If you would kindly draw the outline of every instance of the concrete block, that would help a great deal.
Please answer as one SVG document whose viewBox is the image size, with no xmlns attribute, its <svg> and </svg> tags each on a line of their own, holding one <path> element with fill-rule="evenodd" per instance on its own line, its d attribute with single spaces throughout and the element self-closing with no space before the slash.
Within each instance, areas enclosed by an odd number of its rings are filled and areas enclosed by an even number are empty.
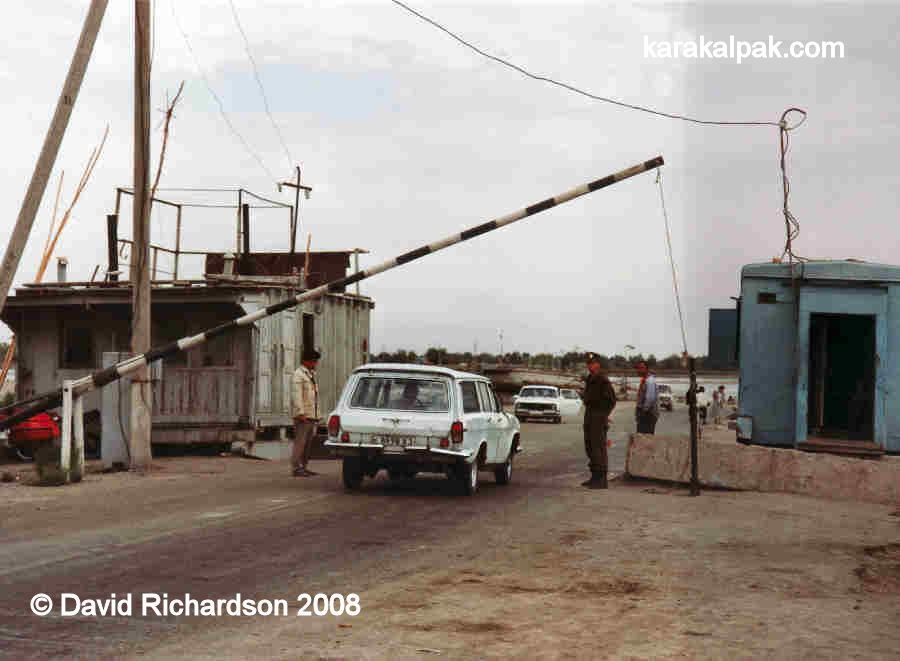
<svg viewBox="0 0 900 661">
<path fill-rule="evenodd" d="M 885 504 L 900 504 L 900 457 L 884 456 L 879 459 L 868 459 L 740 444 L 733 440 L 703 438 L 698 447 L 698 475 L 702 485 L 756 491 L 796 493 L 826 498 Z M 634 476 L 688 483 L 690 479 L 690 443 L 685 440 L 639 434 L 633 434 L 630 439 L 626 459 L 626 472 Z"/>
</svg>

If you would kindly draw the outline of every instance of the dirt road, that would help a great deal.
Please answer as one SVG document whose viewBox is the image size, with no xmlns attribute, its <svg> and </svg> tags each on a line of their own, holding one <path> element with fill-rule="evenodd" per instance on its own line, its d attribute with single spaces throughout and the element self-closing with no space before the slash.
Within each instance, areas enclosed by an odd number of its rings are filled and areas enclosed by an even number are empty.
<svg viewBox="0 0 900 661">
<path fill-rule="evenodd" d="M 443 477 L 425 477 L 392 485 L 382 476 L 351 495 L 340 486 L 338 462 L 313 462 L 318 478 L 289 478 L 287 464 L 221 457 L 160 460 L 153 475 L 89 475 L 84 483 L 60 489 L 0 484 L 0 658 L 400 659 L 458 659 L 895 658 L 900 645 L 900 514 L 890 508 L 771 494 L 707 492 L 693 499 L 683 490 L 650 483 L 615 481 L 609 491 L 587 491 L 578 485 L 586 475 L 579 424 L 524 424 L 525 453 L 517 459 L 511 486 L 499 488 L 488 473 L 475 498 L 459 497 Z M 286 600 L 292 610 L 284 616 L 141 616 L 141 595 L 152 594 L 177 598 Z M 61 616 L 59 595 L 69 592 L 84 599 L 133 596 L 132 616 Z M 295 617 L 300 593 L 346 594 L 359 594 L 360 615 Z M 43 618 L 32 614 L 28 603 L 39 592 L 54 599 L 53 611 Z M 614 439 L 625 436 L 631 411 L 623 405 L 613 427 Z M 625 454 L 620 441 L 613 448 L 613 469 Z"/>
</svg>

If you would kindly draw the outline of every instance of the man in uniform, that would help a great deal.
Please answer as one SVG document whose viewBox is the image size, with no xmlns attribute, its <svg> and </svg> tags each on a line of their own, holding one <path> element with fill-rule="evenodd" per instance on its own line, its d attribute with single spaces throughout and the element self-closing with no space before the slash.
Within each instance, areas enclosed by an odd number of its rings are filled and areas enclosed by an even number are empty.
<svg viewBox="0 0 900 661">
<path fill-rule="evenodd" d="M 291 461 L 294 476 L 301 477 L 317 475 L 307 468 L 312 446 L 318 423 L 318 394 L 315 371 L 320 355 L 317 350 L 304 348 L 302 356 L 301 365 L 293 374 L 291 394 L 291 406 L 295 432 Z"/>
<path fill-rule="evenodd" d="M 608 378 L 600 372 L 601 364 L 599 356 L 594 353 L 588 353 L 587 360 L 589 374 L 586 379 L 584 398 L 585 411 L 584 418 L 584 436 L 585 448 L 589 461 L 589 467 L 592 477 L 581 485 L 595 489 L 608 489 L 608 468 L 607 435 L 610 416 L 616 404 L 616 398 L 613 386 Z"/>
</svg>

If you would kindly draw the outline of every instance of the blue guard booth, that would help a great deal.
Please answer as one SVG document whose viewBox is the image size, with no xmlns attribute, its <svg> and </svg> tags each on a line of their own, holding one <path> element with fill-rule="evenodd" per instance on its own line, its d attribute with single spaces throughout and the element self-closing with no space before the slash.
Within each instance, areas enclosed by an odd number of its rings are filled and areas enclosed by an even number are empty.
<svg viewBox="0 0 900 661">
<path fill-rule="evenodd" d="M 860 454 L 900 453 L 900 267 L 847 260 L 745 265 L 741 273 L 741 293 L 738 303 L 738 359 L 740 376 L 737 436 L 743 442 L 802 449 L 832 449 Z"/>
</svg>

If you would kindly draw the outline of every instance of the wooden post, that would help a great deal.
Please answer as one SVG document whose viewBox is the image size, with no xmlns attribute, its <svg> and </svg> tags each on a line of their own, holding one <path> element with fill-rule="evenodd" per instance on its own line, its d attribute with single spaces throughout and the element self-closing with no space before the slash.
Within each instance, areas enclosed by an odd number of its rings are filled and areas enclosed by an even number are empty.
<svg viewBox="0 0 900 661">
<path fill-rule="evenodd" d="M 87 68 L 94 45 L 107 5 L 107 0 L 92 0 L 70 66 L 58 103 L 22 205 L 0 269 L 0 311 L 3 308 L 25 247 L 53 167 Z"/>
<path fill-rule="evenodd" d="M 80 482 L 83 478 L 84 474 L 84 436 L 83 413 L 83 395 L 74 395 L 72 403 L 72 429 L 73 444 L 72 449 L 73 463 L 70 474 L 70 481 Z"/>
<path fill-rule="evenodd" d="M 290 253 L 292 256 L 295 252 L 295 242 L 298 224 L 299 212 L 299 201 L 300 187 L 301 171 L 299 165 L 296 168 L 297 177 L 295 193 L 295 200 L 294 211 L 291 225 L 290 246 Z"/>
<path fill-rule="evenodd" d="M 117 214 L 107 214 L 108 232 L 108 281 L 118 281 L 119 278 L 118 273 L 119 269 L 118 256 L 118 245 L 117 224 L 118 218 Z"/>
<path fill-rule="evenodd" d="M 242 199 L 242 189 L 238 189 L 238 200 L 236 220 L 237 221 L 236 232 L 236 241 L 235 254 L 239 255 L 241 251 L 241 221 Z"/>
<path fill-rule="evenodd" d="M 73 413 L 72 406 L 73 402 L 72 391 L 72 380 L 64 380 L 62 386 L 62 422 L 60 456 L 60 468 L 64 476 L 65 481 L 68 482 L 70 478 L 72 446 L 72 427 Z"/>
<path fill-rule="evenodd" d="M 132 352 L 140 355 L 150 349 L 150 298 L 151 292 L 149 276 L 149 226 L 150 204 L 149 176 L 150 81 L 149 70 L 150 0 L 135 0 L 135 80 L 133 220 L 133 240 L 131 261 L 132 303 Z M 149 386 L 148 371 L 145 365 L 136 371 L 131 384 L 130 456 L 132 469 L 149 470 L 151 461 L 151 404 L 152 392 Z"/>
<path fill-rule="evenodd" d="M 174 257 L 173 280 L 178 281 L 178 273 L 180 250 L 181 221 L 182 209 L 182 205 L 179 204 L 177 208 L 176 227 L 175 255 Z"/>
<path fill-rule="evenodd" d="M 158 247 L 153 247 L 153 253 L 152 251 L 153 256 L 152 261 L 152 276 L 151 280 L 154 281 L 158 279 L 157 271 L 158 255 Z"/>
<path fill-rule="evenodd" d="M 245 258 L 249 259 L 250 249 L 250 213 L 249 204 L 242 204 L 243 241 L 243 253 Z"/>
</svg>

